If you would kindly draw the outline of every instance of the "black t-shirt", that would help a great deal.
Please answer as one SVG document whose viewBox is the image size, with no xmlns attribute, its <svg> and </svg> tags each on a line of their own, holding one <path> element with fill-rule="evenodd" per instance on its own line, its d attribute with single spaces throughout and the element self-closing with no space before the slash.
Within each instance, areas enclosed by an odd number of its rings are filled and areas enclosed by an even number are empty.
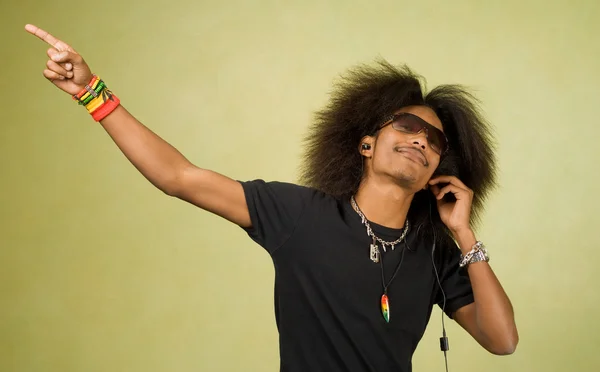
<svg viewBox="0 0 600 372">
<path fill-rule="evenodd" d="M 417 241 L 415 231 L 410 231 L 405 241 L 394 249 L 382 254 L 385 280 L 387 284 L 401 259 L 402 265 L 387 291 L 390 304 L 390 322 L 386 322 L 382 315 L 380 303 L 383 290 L 381 265 L 370 260 L 369 248 L 372 241 L 360 219 L 347 200 L 342 201 L 313 189 L 287 183 L 256 181 L 242 182 L 253 226 L 246 230 L 251 238 L 268 251 L 275 265 L 275 313 L 279 335 L 281 372 L 349 371 L 354 372 L 408 372 L 412 370 L 411 358 L 425 330 L 434 304 L 442 305 L 442 298 L 433 269 L 432 256 L 432 242 Z M 460 250 L 436 248 L 436 265 L 446 297 L 445 311 L 450 317 L 458 308 L 473 302 L 472 288 L 466 272 L 458 269 Z M 370 223 L 376 235 L 391 242 L 400 236 L 401 230 Z"/>
</svg>

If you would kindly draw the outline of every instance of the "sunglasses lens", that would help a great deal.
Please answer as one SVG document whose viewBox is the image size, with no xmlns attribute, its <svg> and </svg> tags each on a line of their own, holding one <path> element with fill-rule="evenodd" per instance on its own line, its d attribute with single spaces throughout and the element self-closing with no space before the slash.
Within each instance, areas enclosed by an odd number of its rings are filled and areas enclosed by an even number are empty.
<svg viewBox="0 0 600 372">
<path fill-rule="evenodd" d="M 404 133 L 416 134 L 426 129 L 427 133 L 428 141 L 432 149 L 439 154 L 442 154 L 446 149 L 447 144 L 445 136 L 442 131 L 413 115 L 400 115 L 392 123 L 393 128 Z"/>
<path fill-rule="evenodd" d="M 438 129 L 432 126 L 429 130 L 428 140 L 432 148 L 433 149 L 440 154 L 445 151 L 447 145 L 445 135 Z"/>
<path fill-rule="evenodd" d="M 418 133 L 424 129 L 423 123 L 419 122 L 414 116 L 403 115 L 398 117 L 394 120 L 392 124 L 393 128 L 402 132 L 414 134 Z"/>
</svg>

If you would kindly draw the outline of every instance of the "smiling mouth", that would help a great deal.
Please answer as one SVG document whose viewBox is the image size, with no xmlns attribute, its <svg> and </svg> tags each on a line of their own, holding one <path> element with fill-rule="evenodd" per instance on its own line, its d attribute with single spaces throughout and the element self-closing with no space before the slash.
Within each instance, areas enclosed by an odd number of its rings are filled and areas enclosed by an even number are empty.
<svg viewBox="0 0 600 372">
<path fill-rule="evenodd" d="M 427 160 L 424 155 L 417 150 L 404 148 L 396 148 L 395 151 L 402 154 L 410 160 L 411 160 L 420 164 L 424 166 L 428 166 L 428 164 Z"/>
</svg>

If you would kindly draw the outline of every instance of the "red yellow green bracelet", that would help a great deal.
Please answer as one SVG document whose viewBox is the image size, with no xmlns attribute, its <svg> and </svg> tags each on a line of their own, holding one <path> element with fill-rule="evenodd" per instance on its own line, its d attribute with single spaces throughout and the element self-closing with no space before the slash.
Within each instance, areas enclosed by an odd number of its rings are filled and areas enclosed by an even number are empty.
<svg viewBox="0 0 600 372">
<path fill-rule="evenodd" d="M 79 105 L 83 105 L 92 116 L 95 121 L 99 122 L 118 107 L 120 103 L 120 99 L 116 96 L 107 88 L 105 83 L 98 76 L 93 75 L 89 83 L 78 93 L 72 96 L 74 100 L 78 101 Z"/>
</svg>

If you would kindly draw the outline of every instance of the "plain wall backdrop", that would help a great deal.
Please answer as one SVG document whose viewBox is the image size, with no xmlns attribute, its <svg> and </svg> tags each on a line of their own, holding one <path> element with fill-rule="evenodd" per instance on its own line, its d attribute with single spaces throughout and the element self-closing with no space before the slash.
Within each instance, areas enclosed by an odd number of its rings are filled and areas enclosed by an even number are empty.
<svg viewBox="0 0 600 372">
<path fill-rule="evenodd" d="M 279 358 L 273 307 L 273 267 L 268 255 L 236 226 L 159 192 L 131 166 L 104 132 L 75 101 L 43 79 L 47 45 L 22 30 L 25 23 L 37 24 L 75 47 L 135 116 L 201 167 L 212 169 L 236 179 L 297 180 L 303 138 L 314 113 L 326 103 L 333 81 L 349 67 L 382 57 L 394 64 L 406 63 L 426 78 L 429 89 L 441 83 L 461 83 L 473 88 L 497 134 L 500 186 L 490 197 L 478 237 L 488 245 L 492 266 L 513 302 L 521 340 L 515 355 L 500 358 L 487 353 L 456 324 L 448 320 L 450 371 L 599 371 L 600 295 L 594 271 L 600 262 L 598 227 L 599 166 L 600 2 L 596 1 L 315 1 L 106 1 L 90 3 L 67 3 L 2 0 L 0 30 L 3 41 L 0 76 L 0 372 L 209 371 L 278 371 Z M 414 371 L 443 371 L 443 354 L 439 351 L 440 311 L 436 308 L 414 358 Z"/>
</svg>

